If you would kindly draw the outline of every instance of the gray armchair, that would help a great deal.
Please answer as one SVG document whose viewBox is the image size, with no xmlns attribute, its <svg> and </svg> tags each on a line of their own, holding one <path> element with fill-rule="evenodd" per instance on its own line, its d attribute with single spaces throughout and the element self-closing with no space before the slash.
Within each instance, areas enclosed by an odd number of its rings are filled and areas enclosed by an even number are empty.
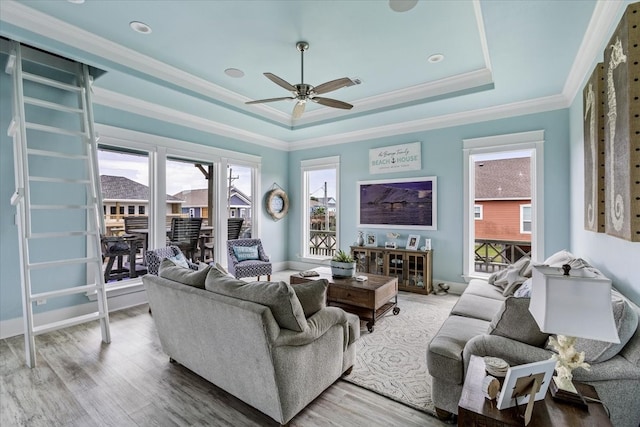
<svg viewBox="0 0 640 427">
<path fill-rule="evenodd" d="M 259 281 L 261 275 L 266 275 L 269 282 L 272 272 L 272 265 L 264 250 L 260 239 L 238 239 L 227 241 L 228 271 L 237 278 L 250 277 L 257 276 Z"/>
</svg>

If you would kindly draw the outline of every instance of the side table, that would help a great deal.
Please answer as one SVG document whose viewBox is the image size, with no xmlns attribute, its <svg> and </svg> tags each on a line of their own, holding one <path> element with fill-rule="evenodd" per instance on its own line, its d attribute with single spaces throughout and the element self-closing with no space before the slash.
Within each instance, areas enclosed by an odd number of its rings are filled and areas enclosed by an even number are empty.
<svg viewBox="0 0 640 427">
<path fill-rule="evenodd" d="M 486 399 L 481 389 L 482 382 L 486 375 L 483 357 L 472 356 L 469 365 L 458 407 L 458 426 L 490 426 L 494 427 L 511 426 L 524 426 L 524 420 L 520 415 L 524 410 L 524 406 L 519 409 L 515 407 L 502 410 L 497 410 L 496 402 Z M 588 411 L 572 405 L 554 400 L 548 391 L 544 399 L 535 402 L 531 420 L 529 426 L 570 426 L 599 427 L 612 425 L 602 404 L 594 402 L 588 402 Z M 581 383 L 575 383 L 577 390 L 585 396 L 590 398 L 599 399 L 595 389 L 589 385 Z"/>
</svg>

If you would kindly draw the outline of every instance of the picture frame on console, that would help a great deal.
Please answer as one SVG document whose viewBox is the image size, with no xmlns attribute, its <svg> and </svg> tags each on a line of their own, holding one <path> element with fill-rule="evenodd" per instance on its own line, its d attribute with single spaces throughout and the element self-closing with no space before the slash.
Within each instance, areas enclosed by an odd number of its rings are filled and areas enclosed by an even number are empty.
<svg viewBox="0 0 640 427">
<path fill-rule="evenodd" d="M 407 240 L 406 249 L 409 250 L 417 250 L 419 246 L 420 239 L 420 235 L 409 235 L 408 239 Z"/>
<path fill-rule="evenodd" d="M 365 246 L 377 247 L 377 237 L 375 233 L 367 233 L 365 239 Z"/>
<path fill-rule="evenodd" d="M 358 227 L 367 228 L 396 228 L 420 230 L 437 230 L 437 176 L 426 177 L 365 181 L 359 181 L 357 185 Z"/>
</svg>

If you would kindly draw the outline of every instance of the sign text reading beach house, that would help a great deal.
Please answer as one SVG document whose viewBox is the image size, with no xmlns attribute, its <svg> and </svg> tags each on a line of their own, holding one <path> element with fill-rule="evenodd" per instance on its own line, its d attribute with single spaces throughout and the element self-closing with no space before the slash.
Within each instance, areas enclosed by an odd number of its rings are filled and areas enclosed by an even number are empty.
<svg viewBox="0 0 640 427">
<path fill-rule="evenodd" d="M 397 172 L 421 169 L 421 142 L 417 142 L 407 144 L 371 149 L 369 151 L 369 164 L 370 174 Z"/>
</svg>

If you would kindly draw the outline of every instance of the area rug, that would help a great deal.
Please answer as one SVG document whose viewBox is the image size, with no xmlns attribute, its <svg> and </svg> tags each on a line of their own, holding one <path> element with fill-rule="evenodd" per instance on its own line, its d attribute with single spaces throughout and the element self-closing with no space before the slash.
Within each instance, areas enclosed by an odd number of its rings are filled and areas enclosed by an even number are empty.
<svg viewBox="0 0 640 427">
<path fill-rule="evenodd" d="M 363 327 L 357 350 L 356 361 L 352 372 L 342 379 L 375 392 L 424 412 L 434 415 L 435 411 L 431 396 L 431 378 L 427 371 L 426 354 L 428 344 L 449 314 L 458 297 L 454 295 L 437 296 L 432 294 L 427 296 L 401 293 L 398 300 L 398 305 L 402 311 L 396 316 L 390 312 L 381 319 L 376 322 L 373 333 L 369 333 Z"/>
</svg>

